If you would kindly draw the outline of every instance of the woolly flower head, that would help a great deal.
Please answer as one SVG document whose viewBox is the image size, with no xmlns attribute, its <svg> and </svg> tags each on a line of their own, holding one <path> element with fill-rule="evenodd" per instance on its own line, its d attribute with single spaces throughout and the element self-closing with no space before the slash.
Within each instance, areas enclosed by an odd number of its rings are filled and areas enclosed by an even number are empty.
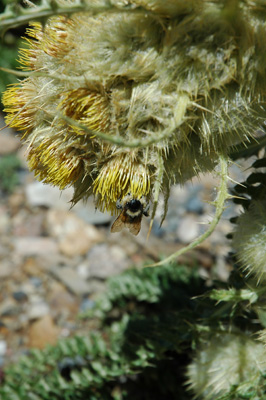
<svg viewBox="0 0 266 400">
<path fill-rule="evenodd" d="M 238 218 L 238 224 L 233 236 L 233 247 L 237 253 L 237 257 L 247 274 L 254 274 L 259 281 L 265 281 L 266 277 L 266 245 L 265 247 L 266 239 L 266 205 L 265 200 L 257 200 L 252 202 L 248 209 Z"/>
<path fill-rule="evenodd" d="M 99 209 L 116 213 L 116 201 L 130 192 L 136 199 L 144 196 L 157 202 L 159 191 L 164 192 L 166 201 L 172 184 L 181 183 L 202 171 L 212 170 L 220 154 L 227 154 L 231 146 L 253 134 L 261 120 L 265 118 L 266 64 L 262 59 L 266 53 L 266 26 L 256 12 L 255 2 L 243 1 L 232 2 L 151 0 L 112 1 L 112 6 L 100 0 L 83 3 L 93 6 L 95 11 L 52 17 L 44 25 L 34 21 L 27 30 L 27 47 L 20 51 L 21 68 L 30 73 L 28 77 L 7 89 L 3 97 L 8 124 L 24 133 L 22 137 L 29 145 L 29 166 L 40 180 L 63 188 L 74 185 L 73 203 L 94 194 Z M 63 2 L 71 6 L 71 0 Z"/>
<path fill-rule="evenodd" d="M 205 400 L 210 400 L 215 399 L 229 392 L 233 387 L 237 387 L 244 384 L 244 389 L 243 393 L 247 392 L 248 388 L 252 388 L 256 390 L 260 378 L 266 369 L 265 356 L 266 355 L 264 345 L 248 338 L 248 336 L 225 333 L 216 336 L 207 343 L 205 347 L 198 351 L 194 359 L 189 366 L 187 373 L 189 386 L 197 398 L 199 397 Z"/>
</svg>

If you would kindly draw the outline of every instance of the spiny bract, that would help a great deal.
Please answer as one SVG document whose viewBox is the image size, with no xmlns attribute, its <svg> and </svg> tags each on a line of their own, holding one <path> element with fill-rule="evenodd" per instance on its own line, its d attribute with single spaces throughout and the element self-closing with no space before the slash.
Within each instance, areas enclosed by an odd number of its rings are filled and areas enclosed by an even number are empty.
<svg viewBox="0 0 266 400">
<path fill-rule="evenodd" d="M 27 78 L 7 89 L 3 97 L 8 125 L 24 132 L 23 139 L 29 143 L 29 166 L 42 181 L 64 188 L 70 185 L 74 185 L 73 203 L 94 194 L 97 207 L 116 213 L 116 201 L 130 192 L 136 199 L 143 195 L 157 203 L 158 192 L 164 192 L 166 203 L 171 185 L 183 182 L 202 171 L 212 170 L 220 154 L 226 155 L 230 147 L 250 137 L 266 117 L 265 101 L 266 79 L 266 5 L 259 1 L 255 1 L 159 0 L 112 1 L 112 5 L 101 0 L 93 1 L 94 6 L 100 5 L 98 11 L 51 17 L 44 25 L 34 21 L 27 30 L 27 47 L 20 51 L 20 62 L 23 69 L 31 72 Z"/>
<path fill-rule="evenodd" d="M 235 399 L 245 398 L 244 393 L 257 389 L 261 378 L 265 373 L 265 348 L 263 344 L 243 334 L 239 336 L 239 332 L 233 333 L 222 332 L 208 339 L 199 351 L 198 349 L 193 361 L 189 365 L 187 370 L 188 384 L 190 388 L 195 394 L 195 398 L 199 398 L 203 400 L 209 400 L 226 398 L 226 394 L 231 390 L 238 389 Z M 243 386 L 241 394 L 241 384 L 245 385 Z"/>
<path fill-rule="evenodd" d="M 266 245 L 265 247 L 266 239 L 266 208 L 265 199 L 261 200 L 253 200 L 248 209 L 243 212 L 238 219 L 237 225 L 233 235 L 233 247 L 236 251 L 236 255 L 247 275 L 253 275 L 257 278 L 258 282 L 265 282 L 266 278 Z"/>
</svg>

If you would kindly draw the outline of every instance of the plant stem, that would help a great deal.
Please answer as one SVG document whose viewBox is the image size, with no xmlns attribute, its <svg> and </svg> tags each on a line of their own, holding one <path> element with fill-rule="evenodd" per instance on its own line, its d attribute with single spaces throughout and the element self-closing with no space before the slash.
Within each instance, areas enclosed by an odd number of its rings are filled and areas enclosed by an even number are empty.
<svg viewBox="0 0 266 400">
<path fill-rule="evenodd" d="M 157 263 L 151 264 L 147 266 L 149 267 L 160 266 L 171 263 L 171 262 L 176 261 L 176 258 L 190 250 L 196 247 L 200 244 L 207 238 L 210 236 L 219 222 L 225 206 L 225 202 L 230 196 L 227 189 L 227 183 L 229 178 L 228 175 L 228 160 L 224 156 L 220 156 L 220 165 L 221 169 L 220 173 L 221 177 L 221 181 L 220 186 L 218 190 L 218 194 L 217 198 L 213 204 L 216 206 L 216 211 L 214 216 L 210 224 L 209 229 L 205 233 L 201 235 L 188 245 L 174 253 L 168 257 Z"/>
</svg>

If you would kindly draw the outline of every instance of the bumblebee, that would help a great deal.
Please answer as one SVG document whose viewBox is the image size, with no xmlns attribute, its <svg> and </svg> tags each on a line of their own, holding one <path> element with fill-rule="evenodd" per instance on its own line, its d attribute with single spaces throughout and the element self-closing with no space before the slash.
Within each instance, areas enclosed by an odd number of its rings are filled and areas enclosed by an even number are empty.
<svg viewBox="0 0 266 400">
<path fill-rule="evenodd" d="M 117 218 L 112 225 L 111 230 L 112 233 L 116 232 L 120 232 L 123 228 L 127 227 L 133 235 L 137 235 L 139 233 L 141 226 L 142 216 L 149 216 L 148 212 L 149 208 L 149 204 L 145 196 L 141 196 L 139 199 L 135 198 L 129 192 L 123 199 L 119 199 L 116 204 L 117 209 L 121 209 L 122 210 L 120 214 Z"/>
</svg>

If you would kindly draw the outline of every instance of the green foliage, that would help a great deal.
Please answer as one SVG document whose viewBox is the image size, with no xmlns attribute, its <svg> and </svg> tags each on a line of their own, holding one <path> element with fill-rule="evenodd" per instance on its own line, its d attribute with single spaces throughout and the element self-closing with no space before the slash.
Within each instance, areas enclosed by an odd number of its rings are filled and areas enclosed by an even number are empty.
<svg viewBox="0 0 266 400">
<path fill-rule="evenodd" d="M 9 155 L 1 156 L 0 159 L 0 189 L 1 189 L 5 192 L 9 193 L 13 191 L 15 187 L 19 182 L 18 171 L 21 165 L 20 160 L 15 156 L 17 155 Z"/>
<path fill-rule="evenodd" d="M 17 66 L 17 62 L 16 60 L 18 52 L 18 48 L 20 40 L 16 36 L 15 32 L 12 33 L 8 32 L 4 37 L 0 38 L 0 67 L 8 69 L 15 69 Z M 1 94 L 6 88 L 6 86 L 17 81 L 17 78 L 13 75 L 9 73 L 0 70 L 0 97 L 2 97 Z M 2 108 L 2 103 L 0 107 Z"/>
<path fill-rule="evenodd" d="M 52 399 L 118 399 L 123 398 L 160 399 L 169 396 L 174 399 L 187 398 L 182 382 L 183 366 L 180 361 L 188 359 L 184 351 L 190 347 L 189 343 L 194 335 L 193 319 L 199 317 L 199 311 L 194 310 L 195 306 L 191 298 L 192 293 L 202 294 L 204 287 L 204 283 L 195 272 L 182 267 L 168 267 L 160 269 L 131 270 L 121 276 L 110 280 L 107 292 L 98 302 L 94 311 L 94 318 L 100 311 L 102 318 L 102 333 L 89 333 L 87 337 L 77 337 L 61 341 L 54 347 L 49 347 L 43 351 L 34 350 L 29 357 L 25 357 L 6 371 L 5 383 L 0 389 L 1 399 Z"/>
<path fill-rule="evenodd" d="M 15 57 L 17 53 L 17 49 L 16 48 L 14 49 L 10 48 L 5 45 L 0 43 L 0 56 L 1 54 L 0 61 L 0 67 L 7 68 L 14 68 L 16 63 L 14 61 Z M 0 71 L 0 94 L 4 91 L 7 85 L 15 82 L 16 79 L 11 75 L 6 73 L 7 72 Z"/>
</svg>

